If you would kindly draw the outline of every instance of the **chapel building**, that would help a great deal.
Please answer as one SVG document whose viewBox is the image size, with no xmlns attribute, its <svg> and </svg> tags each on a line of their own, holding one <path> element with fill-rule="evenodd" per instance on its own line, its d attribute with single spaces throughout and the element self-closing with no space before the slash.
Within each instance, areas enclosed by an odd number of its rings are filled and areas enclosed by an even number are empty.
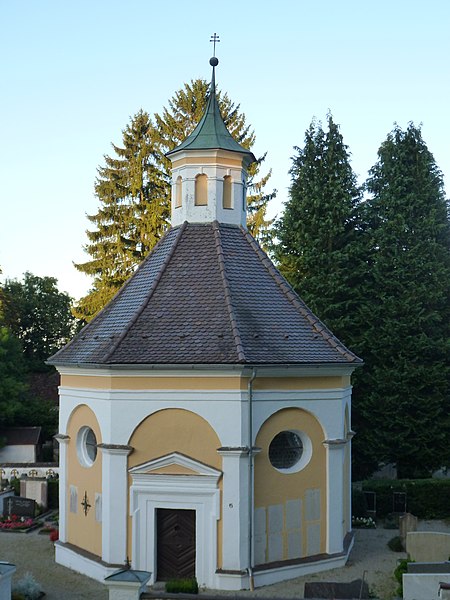
<svg viewBox="0 0 450 600">
<path fill-rule="evenodd" d="M 56 561 L 101 581 L 128 562 L 132 568 L 152 572 L 150 584 L 174 577 L 196 577 L 199 585 L 221 590 L 241 590 L 344 565 L 352 544 L 350 495 L 351 397 L 350 373 L 362 363 L 320 321 L 299 298 L 246 229 L 247 168 L 256 158 L 232 138 L 221 116 L 215 92 L 215 57 L 207 110 L 193 132 L 168 155 L 172 162 L 172 227 L 114 298 L 72 341 L 49 360 L 61 373 L 59 434 L 60 452 L 60 525 Z"/>
</svg>

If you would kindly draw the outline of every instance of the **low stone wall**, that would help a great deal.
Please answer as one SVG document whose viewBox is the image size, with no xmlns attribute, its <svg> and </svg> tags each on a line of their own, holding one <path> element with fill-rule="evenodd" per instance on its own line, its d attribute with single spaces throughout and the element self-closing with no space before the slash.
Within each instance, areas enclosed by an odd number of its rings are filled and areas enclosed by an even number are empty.
<svg viewBox="0 0 450 600">
<path fill-rule="evenodd" d="M 34 477 L 42 477 L 47 478 L 57 476 L 59 476 L 59 465 L 56 463 L 0 463 L 0 471 L 1 479 L 6 479 L 10 480 L 13 478 L 19 479 L 23 476 Z"/>
<path fill-rule="evenodd" d="M 407 533 L 406 540 L 406 552 L 410 555 L 411 559 L 417 562 L 439 562 L 448 561 L 450 554 L 450 533 L 429 532 L 417 531 Z"/>
</svg>

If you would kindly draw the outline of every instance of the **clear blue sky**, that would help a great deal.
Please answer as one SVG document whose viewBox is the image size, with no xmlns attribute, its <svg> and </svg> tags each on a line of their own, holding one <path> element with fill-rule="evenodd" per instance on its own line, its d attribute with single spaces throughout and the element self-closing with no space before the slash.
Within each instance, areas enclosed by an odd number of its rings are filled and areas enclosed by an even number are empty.
<svg viewBox="0 0 450 600">
<path fill-rule="evenodd" d="M 39 276 L 50 275 L 59 279 L 59 288 L 77 298 L 86 293 L 91 281 L 71 265 L 88 259 L 82 249 L 89 224 L 85 215 L 96 213 L 98 206 L 93 190 L 97 166 L 103 163 L 103 155 L 111 153 L 111 141 L 120 144 L 122 128 L 141 107 L 150 113 L 159 112 L 168 100 L 185 82 L 198 77 L 210 78 L 211 33 L 219 33 L 217 82 L 242 109 L 257 134 L 255 155 L 268 151 L 266 163 L 273 169 L 272 186 L 278 189 L 278 197 L 271 208 L 271 215 L 279 214 L 287 197 L 292 148 L 303 143 L 304 133 L 314 116 L 323 120 L 330 109 L 352 154 L 352 165 L 361 183 L 376 160 L 376 151 L 396 121 L 403 129 L 409 121 L 423 123 L 422 134 L 443 173 L 449 190 L 450 4 L 447 0 L 309 1 L 301 0 L 204 2 L 136 0 L 0 0 L 0 133 L 1 212 L 0 263 L 4 277 L 21 278 L 26 269 Z"/>
</svg>

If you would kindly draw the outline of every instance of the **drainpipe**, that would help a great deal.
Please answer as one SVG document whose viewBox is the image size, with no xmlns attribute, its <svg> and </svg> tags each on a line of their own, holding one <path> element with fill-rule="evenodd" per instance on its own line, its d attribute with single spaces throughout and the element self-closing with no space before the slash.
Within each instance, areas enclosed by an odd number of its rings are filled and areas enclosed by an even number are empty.
<svg viewBox="0 0 450 600">
<path fill-rule="evenodd" d="M 256 369 L 253 368 L 251 377 L 248 382 L 248 471 L 248 553 L 248 570 L 250 590 L 254 592 L 253 559 L 253 481 L 254 465 L 253 442 L 253 428 L 252 424 L 253 416 L 253 408 L 252 404 L 253 394 L 253 382 L 256 377 Z"/>
</svg>

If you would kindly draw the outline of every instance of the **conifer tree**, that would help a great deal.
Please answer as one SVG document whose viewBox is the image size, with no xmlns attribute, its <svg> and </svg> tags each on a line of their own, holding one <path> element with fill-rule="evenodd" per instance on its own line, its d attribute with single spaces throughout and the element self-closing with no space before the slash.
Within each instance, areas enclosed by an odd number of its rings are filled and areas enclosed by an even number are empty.
<svg viewBox="0 0 450 600">
<path fill-rule="evenodd" d="M 364 276 L 365 267 L 361 237 L 361 226 L 358 214 L 361 200 L 361 193 L 350 164 L 350 156 L 338 127 L 330 113 L 327 118 L 328 130 L 324 131 L 320 123 L 313 121 L 305 134 L 304 148 L 297 147 L 291 170 L 292 181 L 289 198 L 283 215 L 276 225 L 276 236 L 279 242 L 274 251 L 280 269 L 306 303 L 333 332 L 342 341 L 358 352 L 355 317 L 360 300 L 360 284 Z"/>
<path fill-rule="evenodd" d="M 84 248 L 92 259 L 82 264 L 75 264 L 76 268 L 94 278 L 92 289 L 74 308 L 74 315 L 88 321 L 110 300 L 156 243 L 169 226 L 171 165 L 165 154 L 184 140 L 200 120 L 205 110 L 209 91 L 209 84 L 204 80 L 199 79 L 187 84 L 172 97 L 161 115 L 155 113 L 153 121 L 146 112 L 140 110 L 132 119 L 123 132 L 122 146 L 112 145 L 116 156 L 105 156 L 105 166 L 99 167 L 95 190 L 101 206 L 97 214 L 87 217 L 96 228 L 87 232 L 89 242 Z M 264 243 L 267 239 L 270 223 L 265 216 L 267 203 L 276 193 L 264 194 L 264 188 L 270 176 L 270 171 L 258 181 L 255 180 L 265 155 L 249 169 L 250 176 L 248 202 L 249 210 L 249 228 Z M 251 148 L 256 138 L 244 116 L 227 96 L 218 92 L 219 105 L 226 124 L 231 134 L 246 148 Z"/>
<path fill-rule="evenodd" d="M 85 250 L 92 258 L 89 262 L 75 265 L 78 270 L 94 277 L 92 290 L 74 307 L 74 315 L 87 321 L 102 308 L 120 288 L 136 267 L 154 246 L 168 226 L 169 208 L 169 188 L 156 165 L 155 138 L 155 131 L 148 113 L 140 110 L 130 121 L 123 131 L 122 147 L 112 144 L 115 153 L 113 157 L 105 155 L 105 165 L 98 168 L 98 175 L 95 185 L 95 192 L 101 205 L 97 214 L 88 216 L 89 221 L 97 227 L 87 231 L 89 243 L 85 246 Z"/>
<path fill-rule="evenodd" d="M 410 123 L 405 132 L 396 126 L 379 149 L 377 162 L 368 174 L 367 189 L 371 196 L 366 205 L 368 232 L 368 259 L 370 266 L 370 278 L 366 281 L 365 326 L 363 357 L 366 363 L 354 391 L 354 427 L 358 433 L 354 441 L 354 455 L 356 459 L 356 475 L 365 476 L 373 463 L 396 463 L 399 477 L 427 475 L 440 466 L 449 464 L 450 431 L 449 424 L 450 410 L 448 344 L 450 337 L 450 226 L 442 176 L 417 127 Z"/>
</svg>

